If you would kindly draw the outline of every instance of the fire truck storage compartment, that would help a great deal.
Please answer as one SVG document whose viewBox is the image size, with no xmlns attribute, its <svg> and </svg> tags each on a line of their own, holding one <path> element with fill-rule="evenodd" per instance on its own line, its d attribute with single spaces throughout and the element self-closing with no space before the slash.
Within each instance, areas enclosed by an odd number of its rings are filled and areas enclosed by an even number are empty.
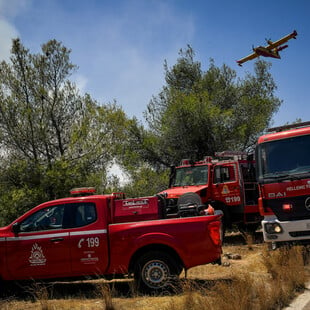
<svg viewBox="0 0 310 310">
<path fill-rule="evenodd" d="M 158 198 L 155 196 L 153 197 L 131 198 L 127 199 L 115 200 L 114 217 L 114 223 L 119 223 L 140 221 L 151 220 L 162 218 L 162 209 L 159 204 Z"/>
</svg>

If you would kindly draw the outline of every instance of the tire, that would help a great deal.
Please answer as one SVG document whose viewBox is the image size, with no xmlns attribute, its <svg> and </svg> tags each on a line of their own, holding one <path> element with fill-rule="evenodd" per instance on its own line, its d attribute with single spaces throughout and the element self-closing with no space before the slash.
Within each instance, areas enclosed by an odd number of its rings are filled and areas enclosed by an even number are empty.
<svg viewBox="0 0 310 310">
<path fill-rule="evenodd" d="M 178 207 L 178 216 L 183 217 L 198 216 L 200 212 L 200 208 L 202 205 L 200 196 L 196 193 L 192 192 L 188 192 L 181 195 L 178 199 L 177 205 Z"/>
<path fill-rule="evenodd" d="M 142 255 L 138 260 L 135 266 L 134 271 L 134 277 L 138 291 L 142 293 L 157 293 L 167 291 L 171 289 L 178 279 L 178 276 L 183 268 L 178 267 L 178 266 L 170 254 L 157 251 L 151 251 Z"/>
<path fill-rule="evenodd" d="M 191 192 L 187 192 L 180 196 L 178 200 L 178 206 L 188 204 L 192 204 L 201 205 L 201 198 L 197 193 Z"/>
</svg>

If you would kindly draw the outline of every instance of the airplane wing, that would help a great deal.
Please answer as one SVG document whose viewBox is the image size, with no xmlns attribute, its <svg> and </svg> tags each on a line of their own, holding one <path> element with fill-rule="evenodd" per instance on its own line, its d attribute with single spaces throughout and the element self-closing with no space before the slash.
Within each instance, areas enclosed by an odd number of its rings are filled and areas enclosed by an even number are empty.
<svg viewBox="0 0 310 310">
<path fill-rule="evenodd" d="M 289 40 L 293 38 L 296 39 L 297 33 L 297 32 L 295 29 L 292 33 L 274 42 L 272 42 L 267 46 L 265 47 L 268 49 L 272 49 L 281 45 L 285 43 Z"/>
<path fill-rule="evenodd" d="M 239 60 L 237 60 L 237 62 L 239 66 L 242 66 L 243 63 L 250 60 L 251 60 L 255 58 L 259 56 L 255 53 L 253 53 Z"/>
</svg>

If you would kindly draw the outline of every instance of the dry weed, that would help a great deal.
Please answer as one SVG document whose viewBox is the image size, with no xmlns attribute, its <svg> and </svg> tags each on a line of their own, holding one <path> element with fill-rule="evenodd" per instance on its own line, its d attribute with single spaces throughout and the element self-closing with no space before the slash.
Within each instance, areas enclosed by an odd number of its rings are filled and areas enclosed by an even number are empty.
<svg viewBox="0 0 310 310">
<path fill-rule="evenodd" d="M 303 255 L 303 247 L 299 246 L 295 246 L 293 247 L 284 247 L 279 249 L 275 251 L 268 252 L 264 252 L 264 263 L 267 269 L 268 273 L 270 273 L 273 279 L 279 282 L 290 282 L 292 286 L 297 289 L 303 288 L 306 280 L 305 270 L 304 269 L 305 263 Z"/>
<path fill-rule="evenodd" d="M 104 303 L 104 308 L 102 309 L 109 310 L 115 310 L 112 299 L 112 293 L 111 289 L 109 285 L 104 283 L 99 283 L 95 285 L 99 296 L 103 301 Z"/>
<path fill-rule="evenodd" d="M 49 305 L 49 290 L 48 292 L 49 287 L 46 284 L 34 281 L 32 285 L 25 288 L 25 290 L 33 296 L 34 300 L 39 302 L 41 310 L 51 310 L 51 308 Z"/>
<path fill-rule="evenodd" d="M 237 278 L 230 284 L 222 283 L 217 284 L 214 289 L 216 297 L 213 300 L 211 308 L 215 310 L 219 309 L 226 310 L 239 309 L 241 310 L 254 309 L 253 304 L 255 296 L 255 288 L 253 285 L 253 279 L 248 275 L 242 275 Z"/>
<path fill-rule="evenodd" d="M 274 309 L 280 309 L 288 304 L 296 292 L 304 288 L 306 277 L 304 263 L 306 261 L 303 247 L 293 247 L 289 248 L 281 248 L 276 251 L 268 252 L 264 251 L 262 262 L 270 276 L 266 282 L 266 277 L 257 277 L 258 274 L 245 273 L 237 276 L 231 285 L 221 283 L 214 288 L 216 295 L 213 301 L 212 309 L 232 310 L 235 309 L 257 309 L 261 310 Z"/>
</svg>

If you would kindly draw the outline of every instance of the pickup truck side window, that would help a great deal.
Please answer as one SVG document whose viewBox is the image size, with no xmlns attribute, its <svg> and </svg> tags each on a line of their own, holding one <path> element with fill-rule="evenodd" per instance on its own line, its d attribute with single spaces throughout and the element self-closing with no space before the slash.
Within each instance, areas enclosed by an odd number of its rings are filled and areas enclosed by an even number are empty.
<svg viewBox="0 0 310 310">
<path fill-rule="evenodd" d="M 26 232 L 37 231 L 57 229 L 61 229 L 63 226 L 63 221 L 65 205 L 57 205 L 42 209 L 36 212 L 31 215 L 20 224 L 20 232 Z"/>
<path fill-rule="evenodd" d="M 87 202 L 83 203 L 76 203 L 68 205 L 67 206 L 65 218 L 64 222 L 65 224 L 65 228 L 72 228 L 85 226 L 92 223 L 96 221 L 97 219 L 96 207 L 94 203 L 90 203 Z"/>
<path fill-rule="evenodd" d="M 79 227 L 87 225 L 95 221 L 96 219 L 96 209 L 94 204 L 86 203 L 79 205 L 76 207 L 75 218 L 75 227 Z"/>
<path fill-rule="evenodd" d="M 20 224 L 20 232 L 44 231 L 48 230 L 72 228 L 85 226 L 92 223 L 96 221 L 97 219 L 96 207 L 94 203 L 77 203 L 57 205 L 44 208 L 32 214 L 27 218 Z"/>
</svg>

